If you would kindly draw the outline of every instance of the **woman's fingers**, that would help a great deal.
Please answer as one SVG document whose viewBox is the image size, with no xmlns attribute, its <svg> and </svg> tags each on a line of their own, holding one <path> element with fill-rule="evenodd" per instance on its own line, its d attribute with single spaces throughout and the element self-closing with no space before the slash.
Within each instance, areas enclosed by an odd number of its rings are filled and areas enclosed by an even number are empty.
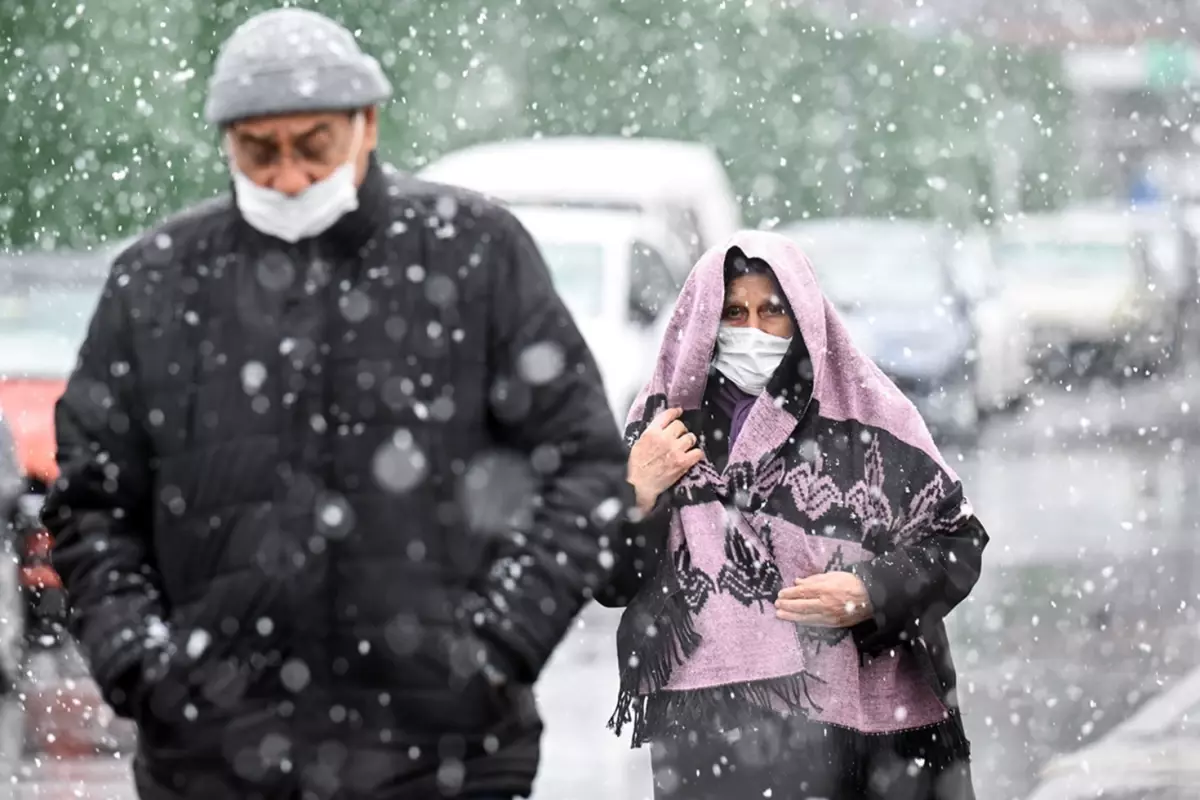
<svg viewBox="0 0 1200 800">
<path fill-rule="evenodd" d="M 689 470 L 697 464 L 701 462 L 704 457 L 704 451 L 694 447 L 694 449 L 684 451 L 682 450 L 673 453 L 672 458 L 672 462 L 674 466 L 672 483 L 687 474 Z"/>
<path fill-rule="evenodd" d="M 675 420 L 667 425 L 663 430 L 666 436 L 670 439 L 677 439 L 689 432 L 683 422 L 679 420 Z"/>
<path fill-rule="evenodd" d="M 798 582 L 796 585 L 783 588 L 779 593 L 779 598 L 787 600 L 794 599 L 812 599 L 821 597 L 824 593 L 820 589 L 813 586 L 811 584 Z"/>
<path fill-rule="evenodd" d="M 777 618 L 798 624 L 819 627 L 848 627 L 868 618 L 869 614 L 864 612 L 864 607 L 858 603 L 839 606 L 828 597 L 821 598 L 787 597 L 781 594 L 775 603 Z"/>
<path fill-rule="evenodd" d="M 775 602 L 777 618 L 794 623 L 819 626 L 834 626 L 838 624 L 837 619 L 829 613 L 827 604 L 820 600 L 814 599 L 781 599 Z"/>
<path fill-rule="evenodd" d="M 824 615 L 827 606 L 825 602 L 819 599 L 811 598 L 782 598 L 775 600 L 775 607 L 779 610 L 797 614 L 820 615 Z"/>
<path fill-rule="evenodd" d="M 826 615 L 800 614 L 777 609 L 776 616 L 780 620 L 806 626 L 815 627 L 841 627 L 840 623 L 836 620 L 831 618 Z"/>
<path fill-rule="evenodd" d="M 663 430 L 673 422 L 679 419 L 683 412 L 682 408 L 669 408 L 659 413 L 653 422 L 653 425 Z"/>
</svg>

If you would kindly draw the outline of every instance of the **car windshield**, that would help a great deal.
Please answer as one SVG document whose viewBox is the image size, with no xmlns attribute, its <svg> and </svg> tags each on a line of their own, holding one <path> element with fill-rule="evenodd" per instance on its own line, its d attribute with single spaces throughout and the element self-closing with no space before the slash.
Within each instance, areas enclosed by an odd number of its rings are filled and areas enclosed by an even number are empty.
<svg viewBox="0 0 1200 800">
<path fill-rule="evenodd" d="M 100 284 L 65 286 L 45 284 L 17 290 L 8 288 L 0 292 L 0 377 L 62 377 L 71 372 L 101 290 Z"/>
<path fill-rule="evenodd" d="M 1008 242 L 998 247 L 997 262 L 1006 273 L 1019 277 L 1083 279 L 1101 276 L 1116 277 L 1128 275 L 1134 266 L 1128 247 L 1120 244 L 1090 243 Z"/>
<path fill-rule="evenodd" d="M 933 244 L 917 237 L 898 241 L 883 237 L 841 235 L 837 237 L 799 237 L 800 245 L 813 263 L 823 291 L 832 302 L 840 306 L 887 307 L 906 307 L 936 304 L 947 291 L 945 273 Z"/>
<path fill-rule="evenodd" d="M 550 270 L 555 287 L 574 317 L 593 318 L 602 316 L 604 304 L 605 249 L 600 243 L 542 241 L 539 246 Z"/>
</svg>

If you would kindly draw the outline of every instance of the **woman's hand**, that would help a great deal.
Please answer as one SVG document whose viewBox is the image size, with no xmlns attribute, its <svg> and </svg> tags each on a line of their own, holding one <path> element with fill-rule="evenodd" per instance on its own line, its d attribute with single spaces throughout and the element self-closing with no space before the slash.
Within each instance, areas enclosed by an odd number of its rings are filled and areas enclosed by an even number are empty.
<svg viewBox="0 0 1200 800">
<path fill-rule="evenodd" d="M 796 580 L 794 586 L 781 590 L 776 603 L 776 616 L 780 619 L 803 625 L 819 627 L 851 627 L 869 619 L 873 612 L 866 586 L 859 577 L 851 573 L 834 571 Z"/>
<path fill-rule="evenodd" d="M 663 411 L 652 421 L 632 448 L 629 456 L 627 480 L 635 489 L 638 508 L 644 514 L 649 513 L 660 495 L 672 486 L 689 470 L 703 458 L 703 453 L 697 446 L 697 437 L 689 431 L 679 419 L 683 410 L 676 408 Z"/>
</svg>

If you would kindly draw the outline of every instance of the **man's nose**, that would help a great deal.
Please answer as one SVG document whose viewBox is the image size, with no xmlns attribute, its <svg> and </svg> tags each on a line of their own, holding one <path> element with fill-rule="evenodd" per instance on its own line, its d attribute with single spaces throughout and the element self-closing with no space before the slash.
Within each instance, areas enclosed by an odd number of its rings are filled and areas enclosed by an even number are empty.
<svg viewBox="0 0 1200 800">
<path fill-rule="evenodd" d="M 305 170 L 301 169 L 290 160 L 286 160 L 280 167 L 272 182 L 272 188 L 281 193 L 288 196 L 297 196 L 311 186 L 312 180 Z"/>
</svg>

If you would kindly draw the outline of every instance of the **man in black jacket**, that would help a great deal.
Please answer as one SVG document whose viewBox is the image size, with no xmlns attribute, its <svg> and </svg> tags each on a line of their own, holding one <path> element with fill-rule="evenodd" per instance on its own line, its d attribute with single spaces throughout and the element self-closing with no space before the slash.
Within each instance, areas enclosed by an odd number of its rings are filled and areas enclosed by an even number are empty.
<svg viewBox="0 0 1200 800">
<path fill-rule="evenodd" d="M 56 538 L 55 561 L 73 598 L 73 630 L 110 705 L 140 725 L 135 775 L 142 798 L 507 798 L 527 795 L 537 767 L 540 724 L 530 688 L 592 589 L 604 582 L 608 528 L 629 501 L 623 451 L 593 359 L 555 292 L 537 248 L 511 215 L 476 196 L 388 173 L 374 159 L 378 103 L 390 94 L 389 82 L 348 31 L 316 13 L 291 9 L 263 13 L 238 29 L 222 49 L 210 87 L 206 117 L 224 132 L 235 191 L 163 223 L 117 258 L 56 417 L 61 473 L 44 515 Z"/>
</svg>

